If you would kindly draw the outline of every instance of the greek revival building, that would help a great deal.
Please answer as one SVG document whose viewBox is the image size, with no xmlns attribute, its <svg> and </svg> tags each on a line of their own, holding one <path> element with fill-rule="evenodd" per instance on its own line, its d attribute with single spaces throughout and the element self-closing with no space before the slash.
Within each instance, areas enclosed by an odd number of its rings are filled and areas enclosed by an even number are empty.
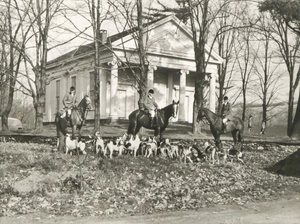
<svg viewBox="0 0 300 224">
<path fill-rule="evenodd" d="M 154 96 L 160 108 L 162 108 L 170 104 L 173 100 L 180 101 L 178 121 L 192 122 L 194 94 L 195 66 L 193 41 L 191 30 L 187 27 L 174 16 L 169 16 L 150 24 L 145 30 L 146 33 L 145 38 L 147 57 L 149 61 L 147 86 L 148 84 L 148 89 L 153 88 L 155 93 Z M 118 119 L 128 119 L 128 115 L 134 110 L 138 108 L 138 103 L 139 95 L 136 88 L 137 86 L 131 71 L 123 66 L 119 61 L 129 63 L 135 72 L 139 72 L 137 68 L 139 60 L 137 56 L 135 40 L 129 32 L 119 33 L 108 37 L 107 32 L 103 30 L 100 35 L 102 43 L 100 47 L 101 51 L 100 82 L 100 113 L 101 119 L 109 118 L 113 120 Z M 70 86 L 75 86 L 78 100 L 81 100 L 85 94 L 89 94 L 93 101 L 94 93 L 94 44 L 89 44 L 80 47 L 53 60 L 48 62 L 47 68 L 48 80 L 48 84 L 46 90 L 46 106 L 44 116 L 44 122 L 53 122 L 55 112 L 63 108 L 62 100 L 65 93 L 69 91 Z M 218 65 L 222 63 L 222 58 L 213 51 L 209 59 L 209 63 L 207 67 L 207 78 L 210 83 L 208 90 L 208 94 L 211 110 L 215 111 L 215 85 L 217 74 Z M 94 119 L 94 109 L 88 113 L 88 120 Z M 208 46 L 206 51 L 209 52 Z"/>
</svg>

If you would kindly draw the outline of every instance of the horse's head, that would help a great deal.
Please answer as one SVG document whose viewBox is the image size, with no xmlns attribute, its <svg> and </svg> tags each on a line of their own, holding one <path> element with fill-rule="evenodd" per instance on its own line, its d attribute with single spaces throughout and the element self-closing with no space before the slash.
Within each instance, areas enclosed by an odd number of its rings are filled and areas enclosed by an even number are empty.
<svg viewBox="0 0 300 224">
<path fill-rule="evenodd" d="M 86 110 L 90 110 L 91 108 L 91 100 L 89 96 L 87 95 L 85 95 L 84 98 L 84 108 L 85 106 Z"/>
<path fill-rule="evenodd" d="M 197 121 L 198 122 L 204 120 L 202 119 L 206 117 L 206 115 L 203 111 L 203 109 L 201 106 L 198 112 Z"/>
<path fill-rule="evenodd" d="M 179 101 L 177 102 L 176 103 L 173 99 L 172 108 L 172 117 L 175 118 L 177 117 L 179 105 Z"/>
</svg>

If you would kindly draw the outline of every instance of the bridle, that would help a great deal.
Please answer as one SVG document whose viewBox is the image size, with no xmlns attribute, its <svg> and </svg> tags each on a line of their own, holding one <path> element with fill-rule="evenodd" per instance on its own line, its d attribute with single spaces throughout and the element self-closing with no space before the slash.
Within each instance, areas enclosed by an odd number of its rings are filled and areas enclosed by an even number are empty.
<svg viewBox="0 0 300 224">
<path fill-rule="evenodd" d="M 172 117 L 175 118 L 177 117 L 178 109 L 178 104 L 174 102 L 172 105 Z"/>
<path fill-rule="evenodd" d="M 86 95 L 82 101 L 77 105 L 79 106 L 73 107 L 73 110 L 74 108 L 76 113 L 79 118 L 86 117 L 87 117 L 88 112 L 91 108 L 91 99 Z M 85 105 L 80 105 L 83 104 Z M 81 114 L 81 116 L 79 115 Z M 80 114 L 79 113 L 80 111 Z"/>
</svg>

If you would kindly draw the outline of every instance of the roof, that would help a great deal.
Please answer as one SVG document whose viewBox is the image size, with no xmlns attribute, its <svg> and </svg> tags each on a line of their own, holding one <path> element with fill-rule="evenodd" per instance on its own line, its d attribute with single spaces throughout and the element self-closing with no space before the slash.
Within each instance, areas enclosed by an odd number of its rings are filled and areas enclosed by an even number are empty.
<svg viewBox="0 0 300 224">
<path fill-rule="evenodd" d="M 76 49 L 58 57 L 48 62 L 47 65 L 53 65 L 59 62 L 64 61 L 71 58 L 77 58 L 81 56 L 85 56 L 90 52 L 92 55 L 94 48 L 95 50 L 95 44 L 93 43 L 95 42 L 80 46 Z M 149 22 L 151 23 L 144 24 L 144 27 L 147 27 L 147 32 L 156 28 L 157 27 L 170 21 L 172 21 L 185 32 L 185 33 L 192 41 L 192 33 L 190 29 L 179 20 L 176 16 L 172 15 L 171 16 L 167 16 L 154 21 Z M 100 48 L 104 46 L 111 48 L 113 44 L 114 49 L 119 43 L 119 45 L 125 41 L 129 41 L 133 38 L 130 34 L 137 31 L 138 27 L 133 27 L 135 28 L 129 29 L 111 36 L 107 37 L 107 43 L 100 43 Z M 212 51 L 211 55 L 218 64 L 221 64 L 223 60 L 218 54 Z M 210 47 L 206 45 L 206 51 L 210 53 Z"/>
<path fill-rule="evenodd" d="M 88 44 L 80 46 L 74 50 L 73 50 L 54 59 L 47 62 L 47 65 L 55 64 L 55 63 L 63 60 L 68 59 L 71 57 L 76 57 L 95 49 L 95 43 L 93 42 Z M 107 37 L 107 43 L 100 43 L 100 46 L 98 47 L 103 47 L 104 45 L 110 47 L 110 43 L 114 42 L 123 38 L 134 32 L 136 32 L 138 28 L 136 27 L 129 29 L 119 33 L 115 34 L 111 36 Z M 165 18 L 166 17 L 156 20 L 152 21 L 146 24 L 144 24 L 144 27 L 146 27 L 156 22 Z"/>
</svg>

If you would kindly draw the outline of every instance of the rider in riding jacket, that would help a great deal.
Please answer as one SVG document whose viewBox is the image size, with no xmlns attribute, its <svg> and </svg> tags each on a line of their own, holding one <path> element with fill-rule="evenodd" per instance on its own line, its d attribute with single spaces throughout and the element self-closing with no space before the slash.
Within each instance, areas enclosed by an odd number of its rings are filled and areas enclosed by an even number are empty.
<svg viewBox="0 0 300 224">
<path fill-rule="evenodd" d="M 157 104 L 153 96 L 154 92 L 153 88 L 152 90 L 151 88 L 148 92 L 148 94 L 145 99 L 144 103 L 145 109 L 149 111 L 150 117 L 151 127 L 155 126 L 154 125 L 154 119 L 153 119 L 155 115 L 157 109 L 159 109 Z"/>
<path fill-rule="evenodd" d="M 71 113 L 72 108 L 77 105 L 77 97 L 75 93 L 75 88 L 76 87 L 72 86 L 71 85 L 70 90 L 68 93 L 67 92 L 63 99 L 63 103 L 65 111 L 65 113 L 66 117 L 65 115 L 67 121 L 69 121 L 69 120 Z"/>
<path fill-rule="evenodd" d="M 226 133 L 226 128 L 228 121 L 232 120 L 232 116 L 231 113 L 232 109 L 231 105 L 228 101 L 228 97 L 227 96 L 223 96 L 225 97 L 222 99 L 224 99 L 221 112 L 223 117 L 223 132 Z"/>
</svg>

